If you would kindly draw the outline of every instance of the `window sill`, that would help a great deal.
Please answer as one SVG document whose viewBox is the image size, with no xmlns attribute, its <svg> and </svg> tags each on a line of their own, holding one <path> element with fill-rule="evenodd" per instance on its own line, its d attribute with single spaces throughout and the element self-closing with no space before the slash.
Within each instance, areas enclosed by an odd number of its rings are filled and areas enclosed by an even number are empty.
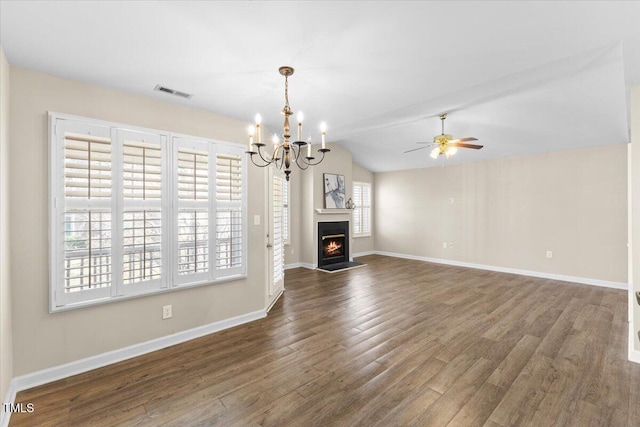
<svg viewBox="0 0 640 427">
<path fill-rule="evenodd" d="M 239 274 L 218 278 L 211 281 L 203 281 L 189 284 L 175 285 L 171 287 L 144 291 L 118 296 L 104 298 L 100 298 L 81 302 L 67 304 L 62 306 L 50 307 L 49 312 L 51 314 L 67 311 L 85 308 L 127 300 L 148 296 L 161 294 L 188 289 L 202 287 L 233 281 L 241 280 L 247 278 L 248 274 Z"/>
<path fill-rule="evenodd" d="M 370 237 L 373 235 L 369 234 L 355 234 L 354 233 L 353 238 L 359 238 Z"/>
</svg>

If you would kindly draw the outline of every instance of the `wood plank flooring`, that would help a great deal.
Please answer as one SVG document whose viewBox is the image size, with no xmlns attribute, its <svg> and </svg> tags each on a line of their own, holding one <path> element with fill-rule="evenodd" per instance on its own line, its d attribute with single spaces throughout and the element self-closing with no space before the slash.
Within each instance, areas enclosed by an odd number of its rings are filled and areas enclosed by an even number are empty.
<svg viewBox="0 0 640 427">
<path fill-rule="evenodd" d="M 257 426 L 556 426 L 640 426 L 640 365 L 627 361 L 627 295 L 625 291 L 373 255 L 358 259 L 368 266 L 335 274 L 299 269 L 286 271 L 286 292 L 267 318 L 93 371 L 19 393 L 16 402 L 32 402 L 36 410 L 31 414 L 13 414 L 10 426 Z"/>
</svg>

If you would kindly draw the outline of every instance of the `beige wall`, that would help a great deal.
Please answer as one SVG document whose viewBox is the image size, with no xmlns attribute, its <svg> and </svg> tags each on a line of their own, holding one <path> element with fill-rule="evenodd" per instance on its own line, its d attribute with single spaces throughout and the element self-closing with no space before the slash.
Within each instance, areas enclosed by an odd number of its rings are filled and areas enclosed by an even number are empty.
<svg viewBox="0 0 640 427">
<path fill-rule="evenodd" d="M 630 259 L 632 259 L 631 271 L 631 279 L 633 292 L 640 292 L 640 86 L 634 86 L 631 91 L 631 110 L 630 115 L 631 123 L 631 167 L 630 180 L 631 184 L 630 193 L 632 215 L 631 224 L 631 241 L 632 249 Z M 638 336 L 640 329 L 640 305 L 633 294 L 631 299 L 632 315 L 630 327 L 632 332 L 635 351 L 640 351 L 640 340 Z"/>
<path fill-rule="evenodd" d="M 0 46 L 0 402 L 4 402 L 13 374 L 12 315 L 9 247 L 10 243 L 9 204 L 9 138 L 10 68 L 3 50 Z"/>
<path fill-rule="evenodd" d="M 527 157 L 500 159 L 466 164 L 376 174 L 375 199 L 375 250 L 411 255 L 616 282 L 627 283 L 627 143 L 608 146 L 542 154 Z M 443 242 L 453 243 L 453 248 L 443 249 Z M 553 259 L 546 258 L 546 250 L 553 250 Z"/>
<path fill-rule="evenodd" d="M 262 242 L 265 234 L 264 221 L 258 226 L 253 226 L 253 215 L 264 217 L 264 169 L 249 167 L 248 229 L 249 249 L 249 279 L 183 290 L 53 314 L 48 314 L 48 246 L 47 193 L 48 173 L 47 152 L 48 146 L 47 111 L 51 111 L 241 143 L 246 143 L 246 123 L 199 110 L 184 107 L 93 85 L 51 76 L 21 68 L 11 67 L 11 129 L 10 172 L 12 177 L 10 214 L 12 235 L 11 246 L 11 264 L 12 282 L 21 284 L 13 289 L 14 375 L 20 375 L 131 345 L 264 308 L 264 280 L 265 247 L 251 242 Z M 173 319 L 161 320 L 161 306 L 173 304 Z"/>
<path fill-rule="evenodd" d="M 375 235 L 373 231 L 375 226 L 375 219 L 373 214 L 374 210 L 375 201 L 373 198 L 373 194 L 375 190 L 375 175 L 371 172 L 356 163 L 352 163 L 352 177 L 353 181 L 363 182 L 367 182 L 371 184 L 372 196 L 372 219 L 371 229 L 372 231 L 371 236 L 365 237 L 358 237 L 353 239 L 353 246 L 351 249 L 352 254 L 362 253 L 374 251 L 375 247 Z"/>
</svg>

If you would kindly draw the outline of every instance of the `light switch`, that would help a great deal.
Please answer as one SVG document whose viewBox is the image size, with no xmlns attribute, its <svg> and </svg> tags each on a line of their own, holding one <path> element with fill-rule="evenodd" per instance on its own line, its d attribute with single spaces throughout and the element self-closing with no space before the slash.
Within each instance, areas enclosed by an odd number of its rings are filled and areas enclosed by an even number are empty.
<svg viewBox="0 0 640 427">
<path fill-rule="evenodd" d="M 260 215 L 254 215 L 254 225 L 256 226 L 260 225 Z"/>
</svg>

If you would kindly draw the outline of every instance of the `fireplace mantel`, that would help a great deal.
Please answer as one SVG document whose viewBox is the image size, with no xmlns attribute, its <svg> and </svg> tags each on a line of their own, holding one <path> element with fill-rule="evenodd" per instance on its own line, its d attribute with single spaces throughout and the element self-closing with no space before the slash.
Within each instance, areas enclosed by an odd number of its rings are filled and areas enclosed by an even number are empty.
<svg viewBox="0 0 640 427">
<path fill-rule="evenodd" d="M 352 211 L 352 209 L 334 209 L 336 208 L 330 209 L 326 209 L 316 208 L 315 211 L 319 214 L 350 214 Z"/>
</svg>

